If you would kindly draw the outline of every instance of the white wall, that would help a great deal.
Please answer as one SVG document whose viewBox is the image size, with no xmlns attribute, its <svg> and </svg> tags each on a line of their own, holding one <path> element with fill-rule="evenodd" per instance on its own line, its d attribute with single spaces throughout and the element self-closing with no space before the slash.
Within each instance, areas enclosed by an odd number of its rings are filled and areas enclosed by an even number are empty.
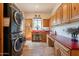
<svg viewBox="0 0 79 59">
<path fill-rule="evenodd" d="M 68 28 L 72 28 L 73 27 L 74 28 L 79 27 L 79 20 L 78 22 L 70 23 L 72 24 L 67 24 L 60 26 L 56 26 L 52 28 L 52 31 L 56 31 L 58 35 L 60 35 L 71 38 L 71 33 L 70 35 L 67 31 Z M 78 38 L 79 40 L 79 36 L 78 34 Z"/>
<path fill-rule="evenodd" d="M 4 18 L 3 23 L 4 26 L 7 27 L 10 25 L 10 18 L 8 17 L 9 18 Z"/>
</svg>

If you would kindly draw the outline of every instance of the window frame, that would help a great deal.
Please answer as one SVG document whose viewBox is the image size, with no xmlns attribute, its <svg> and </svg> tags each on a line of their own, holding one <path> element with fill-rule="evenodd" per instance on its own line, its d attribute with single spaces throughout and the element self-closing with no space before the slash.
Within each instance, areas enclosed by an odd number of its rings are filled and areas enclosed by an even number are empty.
<svg viewBox="0 0 79 59">
<path fill-rule="evenodd" d="M 32 19 L 32 30 L 35 30 L 34 28 L 34 22 L 36 19 Z M 40 18 L 41 20 L 40 21 L 41 21 L 41 30 L 43 30 L 43 19 Z M 39 18 L 37 18 L 38 20 Z M 36 30 L 37 30 L 37 29 Z M 39 29 L 38 29 L 39 30 Z"/>
</svg>

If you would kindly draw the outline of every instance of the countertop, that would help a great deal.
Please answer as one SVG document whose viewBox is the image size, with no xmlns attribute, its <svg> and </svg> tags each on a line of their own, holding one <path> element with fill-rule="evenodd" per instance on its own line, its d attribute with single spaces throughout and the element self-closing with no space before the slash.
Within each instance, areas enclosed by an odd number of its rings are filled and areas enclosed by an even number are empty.
<svg viewBox="0 0 79 59">
<path fill-rule="evenodd" d="M 78 42 L 74 42 L 70 39 L 72 38 L 68 38 L 63 36 L 51 34 L 52 35 L 48 34 L 50 36 L 57 41 L 66 47 L 72 50 L 79 50 L 79 40 Z"/>
<path fill-rule="evenodd" d="M 40 30 L 32 30 L 33 33 L 41 32 L 44 33 L 48 33 L 50 31 Z"/>
</svg>

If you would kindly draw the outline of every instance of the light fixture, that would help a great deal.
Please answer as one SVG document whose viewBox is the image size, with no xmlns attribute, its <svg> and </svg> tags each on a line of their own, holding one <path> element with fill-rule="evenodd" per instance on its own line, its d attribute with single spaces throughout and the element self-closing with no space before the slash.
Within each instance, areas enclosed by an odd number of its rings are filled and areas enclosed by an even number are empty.
<svg viewBox="0 0 79 59">
<path fill-rule="evenodd" d="M 41 19 L 40 15 L 35 15 L 34 19 Z"/>
</svg>

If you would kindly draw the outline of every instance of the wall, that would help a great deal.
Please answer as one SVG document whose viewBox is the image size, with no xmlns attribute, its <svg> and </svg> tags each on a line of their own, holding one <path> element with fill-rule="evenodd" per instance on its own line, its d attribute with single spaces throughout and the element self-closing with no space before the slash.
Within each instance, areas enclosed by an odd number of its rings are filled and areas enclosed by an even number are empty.
<svg viewBox="0 0 79 59">
<path fill-rule="evenodd" d="M 57 34 L 60 35 L 71 38 L 71 33 L 70 35 L 67 31 L 68 28 L 72 28 L 73 27 L 74 28 L 79 27 L 79 20 L 78 22 L 74 22 L 69 24 L 65 24 L 61 26 L 56 26 L 52 28 L 52 31 L 57 31 Z M 78 36 L 78 41 L 79 39 L 79 34 Z"/>
<path fill-rule="evenodd" d="M 5 27 L 6 25 L 6 27 L 9 26 L 10 20 L 10 18 L 4 18 L 3 22 L 4 21 L 3 23 Z"/>
</svg>

